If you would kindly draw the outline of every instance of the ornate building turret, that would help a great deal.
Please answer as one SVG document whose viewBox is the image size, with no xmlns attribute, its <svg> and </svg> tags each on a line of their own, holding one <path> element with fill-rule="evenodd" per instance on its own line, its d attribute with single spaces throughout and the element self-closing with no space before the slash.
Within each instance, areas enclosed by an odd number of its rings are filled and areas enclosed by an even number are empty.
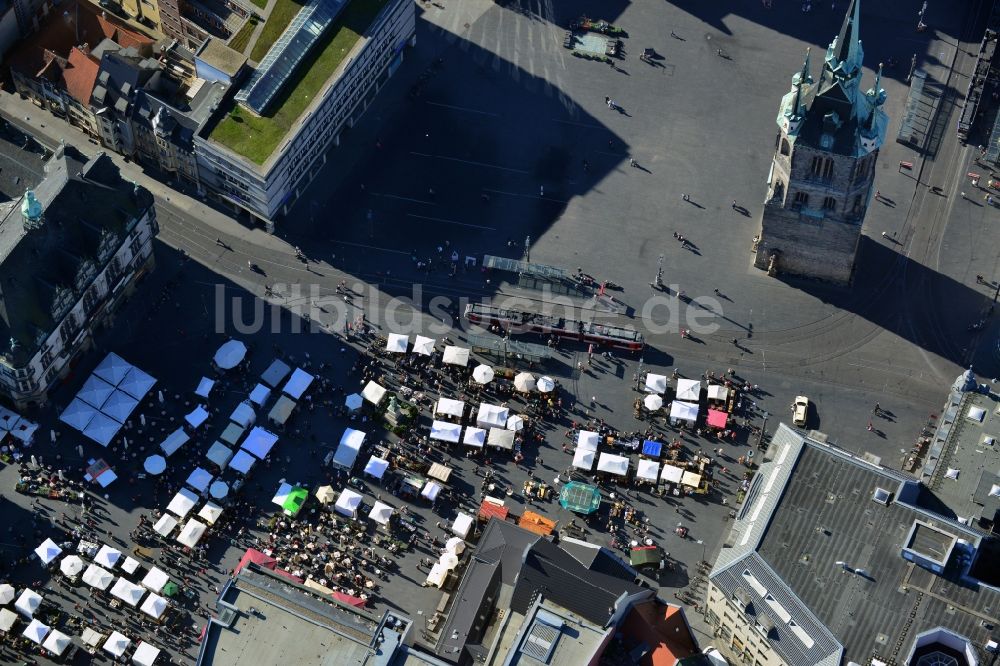
<svg viewBox="0 0 1000 666">
<path fill-rule="evenodd" d="M 888 120 L 884 111 L 885 91 L 880 87 L 881 67 L 871 90 L 861 93 L 863 51 L 860 39 L 860 0 L 852 0 L 839 33 L 827 50 L 818 82 L 812 81 L 808 51 L 802 69 L 793 76 L 791 90 L 782 98 L 777 119 L 778 131 L 754 264 L 772 274 L 784 273 L 848 284 L 851 279 L 861 229 L 871 196 L 878 151 L 884 142 Z"/>
</svg>

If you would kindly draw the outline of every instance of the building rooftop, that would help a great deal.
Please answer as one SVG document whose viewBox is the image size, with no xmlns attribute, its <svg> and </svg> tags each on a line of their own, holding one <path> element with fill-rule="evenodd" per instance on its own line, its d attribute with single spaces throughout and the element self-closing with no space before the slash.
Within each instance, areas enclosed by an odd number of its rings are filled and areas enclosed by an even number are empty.
<svg viewBox="0 0 1000 666">
<path fill-rule="evenodd" d="M 230 77 L 235 77 L 247 62 L 247 57 L 241 53 L 225 45 L 224 41 L 210 36 L 203 43 L 197 52 L 196 57 Z"/>
<path fill-rule="evenodd" d="M 608 633 L 614 631 L 595 624 L 567 610 L 540 595 L 525 616 L 514 612 L 498 638 L 494 663 L 501 663 L 505 666 L 537 666 L 542 663 L 551 666 L 576 666 L 593 662 L 592 658 L 602 645 Z"/>
<path fill-rule="evenodd" d="M 976 558 L 990 557 L 994 544 L 979 531 L 917 505 L 922 490 L 916 480 L 833 447 L 807 439 L 805 435 L 782 424 L 774 436 L 765 461 L 753 481 L 711 575 L 711 580 L 753 616 L 785 662 L 835 665 L 849 661 L 866 665 L 876 658 L 889 663 L 902 663 L 918 632 L 940 626 L 968 638 L 982 657 L 1000 606 L 1000 591 L 970 576 Z M 949 557 L 940 573 L 934 573 L 902 550 L 911 543 L 931 556 Z M 953 550 L 944 545 L 954 539 Z"/>
</svg>

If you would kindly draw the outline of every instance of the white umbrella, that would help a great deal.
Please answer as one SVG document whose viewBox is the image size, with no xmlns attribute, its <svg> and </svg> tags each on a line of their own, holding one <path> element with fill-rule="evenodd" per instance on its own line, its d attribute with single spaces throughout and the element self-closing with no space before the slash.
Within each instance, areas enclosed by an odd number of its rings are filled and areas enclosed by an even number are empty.
<svg viewBox="0 0 1000 666">
<path fill-rule="evenodd" d="M 543 376 L 538 379 L 536 383 L 536 387 L 539 392 L 546 393 L 553 391 L 555 388 L 555 381 L 551 377 Z"/>
<path fill-rule="evenodd" d="M 524 420 L 521 416 L 517 415 L 511 415 L 507 420 L 506 426 L 508 430 L 517 431 L 521 431 L 524 427 Z"/>
<path fill-rule="evenodd" d="M 349 394 L 345 399 L 345 405 L 349 410 L 354 411 L 358 409 L 362 406 L 364 399 L 361 395 L 357 393 Z"/>
<path fill-rule="evenodd" d="M 9 603 L 15 598 L 15 588 L 9 584 L 3 583 L 5 584 L 0 584 L 0 605 L 4 605 Z"/>
<path fill-rule="evenodd" d="M 478 383 L 484 385 L 493 380 L 494 376 L 494 372 L 491 367 L 484 365 L 478 365 L 473 372 L 473 379 Z"/>
<path fill-rule="evenodd" d="M 530 392 L 536 389 L 536 381 L 533 375 L 526 372 L 522 372 L 515 376 L 514 381 L 514 385 L 517 390 L 523 392 Z"/>
<path fill-rule="evenodd" d="M 71 577 L 76 575 L 83 571 L 84 567 L 84 562 L 78 555 L 69 555 L 60 562 L 60 569 L 63 574 Z"/>
<path fill-rule="evenodd" d="M 644 402 L 645 407 L 649 410 L 654 411 L 659 409 L 663 406 L 663 401 L 662 397 L 656 394 L 650 394 L 645 397 Z"/>
<path fill-rule="evenodd" d="M 144 468 L 146 472 L 152 475 L 160 475 L 166 468 L 166 461 L 164 457 L 160 455 L 152 455 L 147 457 L 144 463 Z"/>
<path fill-rule="evenodd" d="M 213 359 L 214 363 L 220 368 L 224 370 L 228 370 L 233 368 L 243 361 L 247 351 L 246 345 L 242 342 L 238 340 L 229 340 L 218 349 Z"/>
</svg>

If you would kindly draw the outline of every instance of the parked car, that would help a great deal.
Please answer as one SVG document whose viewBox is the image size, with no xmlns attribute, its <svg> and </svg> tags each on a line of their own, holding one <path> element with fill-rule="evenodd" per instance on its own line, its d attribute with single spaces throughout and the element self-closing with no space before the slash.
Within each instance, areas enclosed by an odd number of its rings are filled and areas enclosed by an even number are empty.
<svg viewBox="0 0 1000 666">
<path fill-rule="evenodd" d="M 809 399 L 804 396 L 797 396 L 794 401 L 792 407 L 793 412 L 792 419 L 793 424 L 800 427 L 805 427 L 808 418 L 809 406 Z"/>
</svg>

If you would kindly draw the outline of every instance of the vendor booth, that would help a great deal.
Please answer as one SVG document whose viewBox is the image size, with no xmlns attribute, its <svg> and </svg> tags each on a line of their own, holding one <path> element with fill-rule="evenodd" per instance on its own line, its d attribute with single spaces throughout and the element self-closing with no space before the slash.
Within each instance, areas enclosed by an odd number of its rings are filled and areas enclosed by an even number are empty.
<svg viewBox="0 0 1000 666">
<path fill-rule="evenodd" d="M 462 429 L 460 425 L 445 421 L 435 420 L 432 424 L 430 435 L 431 439 L 455 443 L 459 442 L 461 438 L 461 431 Z"/>
<path fill-rule="evenodd" d="M 697 403 L 700 398 L 701 385 L 700 381 L 681 378 L 677 378 L 677 392 L 676 399 L 684 401 Z"/>
<path fill-rule="evenodd" d="M 311 385 L 314 380 L 314 376 L 300 368 L 295 369 L 282 390 L 283 393 L 295 400 L 299 400 L 305 393 Z"/>
<path fill-rule="evenodd" d="M 332 463 L 340 467 L 349 470 L 353 468 L 355 461 L 366 436 L 365 432 L 347 428 L 342 436 L 338 447 L 334 455 Z"/>
</svg>

